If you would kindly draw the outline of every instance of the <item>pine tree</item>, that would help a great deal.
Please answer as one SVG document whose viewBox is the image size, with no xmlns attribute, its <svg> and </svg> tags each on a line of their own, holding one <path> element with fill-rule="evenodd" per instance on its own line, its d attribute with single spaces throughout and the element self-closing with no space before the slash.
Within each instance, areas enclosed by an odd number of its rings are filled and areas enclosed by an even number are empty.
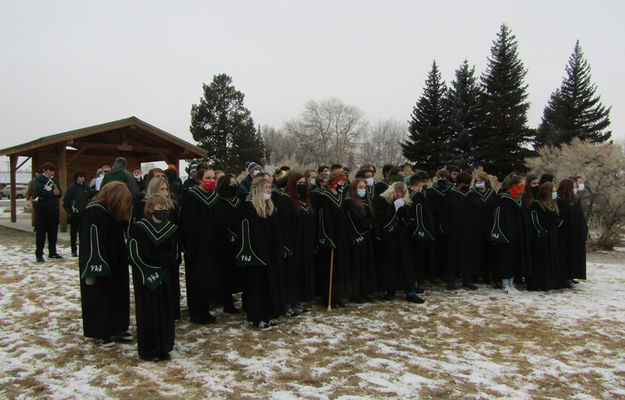
<svg viewBox="0 0 625 400">
<path fill-rule="evenodd" d="M 544 110 L 543 116 L 536 140 L 536 146 L 569 144 L 574 137 L 596 143 L 603 143 L 611 137 L 611 131 L 606 130 L 610 123 L 609 115 L 612 107 L 606 109 L 600 102 L 600 96 L 595 95 L 597 86 L 591 82 L 590 66 L 584 56 L 578 40 L 569 59 L 566 68 L 566 75 L 563 79 L 561 87 L 553 92 L 549 101 Z"/>
<path fill-rule="evenodd" d="M 433 172 L 442 167 L 449 161 L 448 141 L 449 137 L 446 120 L 447 111 L 445 107 L 444 97 L 447 89 L 437 65 L 434 61 L 425 83 L 424 91 L 413 109 L 410 122 L 408 139 L 402 143 L 403 153 L 406 158 L 415 163 L 416 167 L 426 171 Z"/>
<path fill-rule="evenodd" d="M 207 159 L 210 165 L 236 174 L 240 171 L 245 169 L 246 163 L 251 161 L 260 162 L 264 156 L 264 148 L 261 135 L 256 129 L 250 112 L 243 104 L 244 94 L 236 89 L 232 83 L 232 78 L 225 74 L 214 75 L 211 85 L 202 84 L 204 95 L 199 104 L 192 104 L 190 130 L 194 139 L 208 152 Z"/>
<path fill-rule="evenodd" d="M 491 49 L 491 55 L 488 59 L 487 71 L 481 77 L 483 90 L 481 111 L 483 127 L 476 136 L 477 160 L 484 168 L 484 170 L 501 178 L 512 171 L 525 171 L 524 159 L 534 153 L 527 147 L 533 142 L 535 132 L 527 127 L 527 113 L 529 106 L 527 99 L 527 86 L 524 82 L 526 71 L 522 62 L 519 58 L 517 51 L 518 45 L 515 37 L 507 26 L 503 23 Z"/>
<path fill-rule="evenodd" d="M 466 59 L 455 72 L 455 80 L 451 82 L 450 88 L 447 92 L 445 97 L 449 114 L 448 118 L 450 135 L 449 144 L 451 159 L 451 163 L 463 169 L 475 167 L 475 136 L 480 126 L 481 119 L 479 113 L 481 101 L 480 99 L 481 93 L 480 87 L 475 77 L 475 67 L 469 67 L 468 61 Z"/>
</svg>

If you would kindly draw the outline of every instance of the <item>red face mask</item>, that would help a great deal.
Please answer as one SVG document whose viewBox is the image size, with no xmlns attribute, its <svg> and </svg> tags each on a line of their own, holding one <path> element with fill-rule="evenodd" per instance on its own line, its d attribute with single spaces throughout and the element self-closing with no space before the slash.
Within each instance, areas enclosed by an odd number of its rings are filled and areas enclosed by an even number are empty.
<svg viewBox="0 0 625 400">
<path fill-rule="evenodd" d="M 512 186 L 508 191 L 513 198 L 518 199 L 523 195 L 524 190 L 524 186 L 516 184 L 514 185 L 512 185 Z"/>
<path fill-rule="evenodd" d="M 214 181 L 202 180 L 202 184 L 204 189 L 208 191 L 213 190 L 215 190 L 214 189 L 216 185 L 216 181 Z"/>
</svg>

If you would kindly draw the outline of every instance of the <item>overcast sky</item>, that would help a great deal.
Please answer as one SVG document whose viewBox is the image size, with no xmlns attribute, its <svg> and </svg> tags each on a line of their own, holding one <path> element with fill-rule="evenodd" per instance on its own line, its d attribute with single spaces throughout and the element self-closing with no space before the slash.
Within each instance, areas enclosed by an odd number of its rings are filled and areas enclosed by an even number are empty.
<svg viewBox="0 0 625 400">
<path fill-rule="evenodd" d="M 612 106 L 611 125 L 615 139 L 625 139 L 624 109 L 625 1 L 337 1 L 24 1 L 3 1 L 0 16 L 0 149 L 48 135 L 134 116 L 191 142 L 189 130 L 191 104 L 199 102 L 203 82 L 209 83 L 216 73 L 230 74 L 237 89 L 242 91 L 255 123 L 279 127 L 300 114 L 306 101 L 336 97 L 363 110 L 369 120 L 392 118 L 406 122 L 420 94 L 433 60 L 437 61 L 447 84 L 453 79 L 454 71 L 466 57 L 481 75 L 500 25 L 506 22 L 518 39 L 520 56 L 526 65 L 531 105 L 529 116 L 530 127 L 537 127 L 550 93 L 560 86 L 566 62 L 579 38 L 604 106 Z"/>
</svg>

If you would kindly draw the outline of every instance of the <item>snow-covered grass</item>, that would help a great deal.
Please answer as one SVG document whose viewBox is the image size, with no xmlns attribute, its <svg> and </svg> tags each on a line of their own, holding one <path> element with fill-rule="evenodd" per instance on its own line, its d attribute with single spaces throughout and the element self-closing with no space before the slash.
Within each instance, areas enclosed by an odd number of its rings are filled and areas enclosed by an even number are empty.
<svg viewBox="0 0 625 400">
<path fill-rule="evenodd" d="M 310 314 L 280 320 L 277 328 L 264 333 L 249 327 L 243 314 L 231 316 L 215 311 L 219 322 L 206 327 L 188 323 L 183 298 L 183 320 L 177 323 L 175 350 L 170 361 L 155 363 L 139 361 L 134 343 L 120 344 L 108 350 L 95 347 L 82 333 L 77 261 L 71 258 L 42 264 L 34 263 L 32 233 L 0 234 L 0 396 L 7 398 L 195 398 L 314 398 L 492 398 L 519 399 L 542 398 L 625 398 L 625 277 L 622 263 L 589 262 L 589 279 L 573 289 L 546 293 L 525 292 L 510 297 L 485 286 L 474 292 L 462 290 L 448 292 L 437 286 L 428 289 L 424 306 L 399 300 L 351 306 L 329 312 L 316 305 Z M 68 248 L 60 247 L 61 254 L 68 255 Z"/>
</svg>

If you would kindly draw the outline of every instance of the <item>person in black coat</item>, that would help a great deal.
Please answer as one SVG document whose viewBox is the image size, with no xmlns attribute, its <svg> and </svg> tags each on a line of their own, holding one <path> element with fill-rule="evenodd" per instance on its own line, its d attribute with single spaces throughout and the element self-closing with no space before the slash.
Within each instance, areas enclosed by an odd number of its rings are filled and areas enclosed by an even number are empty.
<svg viewBox="0 0 625 400">
<path fill-rule="evenodd" d="M 235 256 L 238 249 L 238 244 L 240 240 L 239 233 L 243 216 L 243 201 L 237 196 L 238 190 L 238 186 L 235 176 L 231 174 L 226 174 L 219 178 L 217 182 L 216 190 L 219 195 L 219 201 L 216 206 L 217 223 L 219 246 L 221 250 L 217 254 L 220 260 L 219 263 L 222 267 L 223 287 L 222 297 L 223 311 L 230 314 L 235 314 L 240 311 L 234 306 L 232 294 L 242 291 L 242 269 L 235 264 Z"/>
<path fill-rule="evenodd" d="M 85 184 L 86 176 L 85 172 L 78 170 L 73 174 L 74 183 L 69 186 L 66 191 L 63 200 L 63 207 L 67 214 L 70 226 L 70 240 L 72 257 L 78 257 L 78 251 L 77 242 L 79 223 L 80 225 L 81 211 L 77 206 L 81 193 L 89 192 L 89 187 Z"/>
<path fill-rule="evenodd" d="M 181 204 L 181 221 L 180 225 L 185 263 L 185 275 L 187 291 L 187 301 L 190 320 L 195 323 L 204 324 L 215 322 L 215 318 L 210 312 L 210 303 L 222 300 L 222 270 L 217 253 L 224 250 L 219 247 L 218 234 L 218 223 L 219 219 L 216 206 L 219 201 L 219 195 L 214 189 L 216 184 L 214 171 L 208 167 L 200 166 L 197 171 L 198 185 L 184 192 Z"/>
<path fill-rule="evenodd" d="M 489 176 L 485 173 L 479 173 L 475 178 L 473 190 L 473 195 L 481 200 L 474 205 L 478 208 L 477 212 L 479 215 L 476 220 L 475 230 L 481 239 L 477 245 L 475 256 L 481 265 L 480 274 L 483 282 L 488 283 L 492 281 L 493 261 L 492 247 L 488 240 L 490 231 L 493 224 L 493 215 L 497 196 L 495 192 L 492 188 Z"/>
<path fill-rule="evenodd" d="M 417 303 L 424 303 L 423 299 L 416 294 L 414 265 L 412 261 L 411 236 L 409 229 L 411 222 L 409 209 L 411 202 L 407 187 L 403 182 L 396 182 L 375 199 L 375 207 L 376 221 L 381 237 L 378 254 L 380 257 L 377 262 L 378 266 L 378 288 L 386 292 L 385 299 L 389 300 L 394 299 L 396 290 L 404 290 L 406 294 L 406 300 Z"/>
<path fill-rule="evenodd" d="M 435 244 L 436 248 L 436 273 L 438 277 L 442 277 L 446 275 L 447 259 L 447 242 L 448 238 L 447 234 L 444 230 L 442 223 L 443 213 L 446 207 L 446 195 L 453 185 L 449 181 L 449 170 L 442 169 L 437 172 L 437 181 L 427 189 L 426 199 L 428 207 L 432 214 L 435 231 L 434 233 L 436 240 Z"/>
<path fill-rule="evenodd" d="M 62 194 L 62 191 L 58 181 L 55 177 L 55 166 L 51 163 L 45 163 L 42 168 L 42 174 L 38 176 L 32 181 L 33 205 L 35 217 L 36 247 L 35 254 L 37 262 L 44 262 L 43 252 L 46 236 L 48 237 L 48 258 L 53 259 L 59 259 L 64 258 L 57 253 L 56 243 L 57 241 L 59 218 L 59 200 Z"/>
<path fill-rule="evenodd" d="M 578 283 L 577 279 L 586 279 L 586 241 L 588 237 L 588 229 L 581 203 L 577 195 L 577 182 L 570 179 L 564 179 L 558 184 L 557 195 L 557 203 L 563 220 L 562 233 L 563 247 L 562 245 L 563 257 L 563 261 L 566 268 L 566 278 L 572 283 Z"/>
<path fill-rule="evenodd" d="M 532 274 L 527 277 L 527 286 L 529 290 L 545 290 L 558 289 L 565 286 L 565 276 L 563 272 L 561 245 L 561 234 L 560 230 L 563 224 L 558 206 L 555 198 L 557 194 L 555 185 L 551 182 L 544 182 L 536 193 L 535 199 L 529 209 L 530 221 L 530 231 L 532 255 Z"/>
<path fill-rule="evenodd" d="M 425 171 L 419 170 L 415 170 L 409 181 L 410 188 L 409 192 L 412 203 L 411 208 L 411 213 L 412 225 L 410 229 L 413 252 L 413 260 L 415 267 L 415 275 L 417 284 L 427 278 L 432 281 L 436 278 L 435 243 L 435 228 L 432 213 L 426 198 L 429 176 Z M 423 292 L 418 284 L 416 287 L 417 293 Z"/>
<path fill-rule="evenodd" d="M 388 164 L 383 166 L 382 171 L 383 179 L 381 180 L 373 186 L 373 198 L 377 197 L 382 194 L 386 190 L 387 190 L 391 183 L 391 171 L 395 166 Z"/>
<path fill-rule="evenodd" d="M 131 194 L 125 184 L 120 182 L 111 182 L 104 187 L 86 208 L 81 222 L 79 247 L 80 245 L 79 260 L 81 300 L 84 336 L 95 339 L 98 345 L 109 347 L 113 345 L 113 336 L 126 341 L 133 338 L 128 331 L 130 306 L 128 259 L 124 236 L 130 216 Z"/>
<path fill-rule="evenodd" d="M 517 292 L 514 283 L 514 276 L 531 276 L 531 256 L 526 212 L 521 199 L 524 188 L 523 176 L 513 175 L 507 180 L 507 185 L 503 186 L 496 203 L 493 226 L 489 236 L 490 242 L 496 246 L 493 252 L 495 260 L 494 274 L 496 278 L 502 281 L 502 291 L 507 294 L 513 294 Z"/>
<path fill-rule="evenodd" d="M 249 195 L 243 206 L 243 217 L 239 234 L 240 238 L 240 246 L 235 257 L 237 265 L 243 268 L 244 282 L 243 293 L 245 297 L 247 318 L 252 324 L 262 330 L 269 329 L 277 324 L 273 319 L 282 314 L 285 306 L 278 286 L 283 272 L 275 266 L 282 264 L 287 253 L 280 235 L 281 230 L 271 197 L 271 186 L 270 181 L 262 177 L 257 177 L 252 182 Z"/>
<path fill-rule="evenodd" d="M 137 330 L 137 340 L 139 357 L 143 360 L 154 361 L 170 359 L 169 352 L 173 349 L 175 333 L 175 323 L 176 313 L 174 301 L 176 297 L 176 288 L 167 277 L 178 264 L 178 226 L 171 222 L 170 215 L 171 199 L 161 195 L 151 195 L 147 201 L 143 218 L 132 224 L 129 235 L 128 246 L 132 266 Z"/>
</svg>

